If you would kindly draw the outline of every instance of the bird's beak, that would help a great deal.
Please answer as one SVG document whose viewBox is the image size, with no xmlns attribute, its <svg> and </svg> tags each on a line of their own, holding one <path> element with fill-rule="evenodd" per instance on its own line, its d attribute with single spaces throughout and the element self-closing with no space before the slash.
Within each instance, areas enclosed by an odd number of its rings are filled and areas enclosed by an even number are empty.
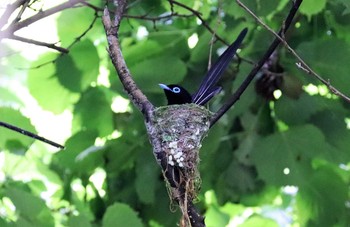
<svg viewBox="0 0 350 227">
<path fill-rule="evenodd" d="M 167 85 L 163 84 L 159 84 L 159 85 L 162 89 L 172 91 Z"/>
</svg>

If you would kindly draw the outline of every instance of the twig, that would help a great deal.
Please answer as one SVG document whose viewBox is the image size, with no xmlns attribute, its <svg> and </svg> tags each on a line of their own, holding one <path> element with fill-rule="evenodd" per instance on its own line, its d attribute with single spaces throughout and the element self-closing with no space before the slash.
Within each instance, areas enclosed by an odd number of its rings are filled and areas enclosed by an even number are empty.
<svg viewBox="0 0 350 227">
<path fill-rule="evenodd" d="M 92 21 L 89 26 L 82 34 L 75 38 L 73 42 L 69 45 L 67 49 L 69 49 L 78 42 L 92 29 L 95 23 L 99 17 L 98 13 L 97 12 L 96 10 L 95 12 L 94 19 Z"/>
<path fill-rule="evenodd" d="M 218 35 L 209 25 L 203 18 L 201 15 L 201 13 L 179 2 L 173 0 L 169 0 L 170 5 L 174 4 L 179 6 L 193 13 L 201 22 L 204 27 L 218 40 L 227 46 L 231 45 L 230 44 Z M 247 59 L 241 58 L 238 54 L 236 55 L 239 61 L 241 61 L 241 60 L 250 64 L 254 65 L 254 62 L 251 61 Z M 173 11 L 173 6 L 172 8 L 172 13 Z"/>
<path fill-rule="evenodd" d="M 315 77 L 325 85 L 326 85 L 331 92 L 336 95 L 342 98 L 346 101 L 350 103 L 350 98 L 341 92 L 331 85 L 329 80 L 326 80 L 315 72 L 308 64 L 306 64 L 304 60 L 295 52 L 293 48 L 290 47 L 286 40 L 274 31 L 267 25 L 262 21 L 252 12 L 246 6 L 242 4 L 241 6 L 250 14 L 264 27 L 275 36 L 275 37 L 279 39 L 280 41 L 287 49 L 290 52 L 296 57 L 299 62 L 295 64 L 297 67 L 302 70 L 306 73 Z"/>
<path fill-rule="evenodd" d="M 27 0 L 18 0 L 12 4 L 8 4 L 6 7 L 6 9 L 2 16 L 0 18 L 0 30 L 6 23 L 7 25 L 8 20 L 14 11 L 20 6 L 24 4 Z"/>
<path fill-rule="evenodd" d="M 21 20 L 21 18 L 26 8 L 28 7 L 30 0 L 26 0 L 28 1 L 25 1 L 23 5 L 22 5 L 20 10 L 15 19 L 14 19 L 12 23 L 15 23 Z"/>
<path fill-rule="evenodd" d="M 43 66 L 53 63 L 55 63 L 57 60 L 58 59 L 63 56 L 63 54 L 69 53 L 69 50 L 77 43 L 81 40 L 81 38 L 85 36 L 93 27 L 93 26 L 99 17 L 97 12 L 95 10 L 95 16 L 93 20 L 90 24 L 89 26 L 82 34 L 75 38 L 73 42 L 66 48 L 63 48 L 68 51 L 66 52 L 62 52 L 54 59 L 50 61 L 42 63 L 38 65 L 28 68 L 22 68 L 16 67 L 19 69 L 37 69 Z"/>
<path fill-rule="evenodd" d="M 26 0 L 20 0 L 22 1 L 17 1 L 11 5 L 8 5 L 6 11 L 0 19 L 0 28 L 7 23 L 8 19 L 15 10 L 22 5 L 22 8 L 19 13 L 15 20 L 4 30 L 0 31 L 0 40 L 6 38 L 28 43 L 36 45 L 43 46 L 56 50 L 62 53 L 67 53 L 69 52 L 67 48 L 58 47 L 54 44 L 47 43 L 18 36 L 14 35 L 14 32 L 24 27 L 28 26 L 37 21 L 56 13 L 71 7 L 75 6 L 76 4 L 84 2 L 86 0 L 70 0 L 57 6 L 51 8 L 44 11 L 40 11 L 36 14 L 22 21 L 18 21 L 17 19 L 20 19 L 21 13 L 29 2 Z M 87 31 L 91 29 L 90 27 L 82 36 L 86 34 Z M 95 17 L 93 24 L 96 20 Z"/>
<path fill-rule="evenodd" d="M 7 123 L 3 122 L 0 121 L 0 126 L 2 126 L 11 130 L 18 132 L 22 134 L 33 138 L 39 140 L 43 142 L 51 145 L 57 148 L 65 149 L 63 148 L 65 147 L 59 144 L 49 140 L 43 137 L 39 136 L 35 134 L 25 130 L 12 125 Z"/>
<path fill-rule="evenodd" d="M 16 31 L 24 27 L 26 27 L 35 22 L 49 16 L 62 11 L 68 8 L 70 8 L 77 4 L 86 1 L 84 0 L 70 0 L 66 2 L 51 8 L 44 11 L 40 11 L 36 14 L 22 21 L 15 23 L 10 26 L 5 30 L 2 32 L 0 32 L 4 35 L 0 35 L 0 39 L 2 37 L 6 37 L 6 35 L 12 34 Z"/>
<path fill-rule="evenodd" d="M 237 102 L 242 94 L 254 78 L 257 73 L 261 68 L 264 64 L 266 60 L 268 60 L 270 56 L 281 42 L 280 38 L 275 38 L 275 39 L 270 46 L 258 63 L 254 67 L 240 86 L 236 91 L 229 99 L 215 114 L 212 118 L 210 124 L 211 122 L 211 127 L 228 111 L 235 102 Z M 293 5 L 285 21 L 281 27 L 279 33 L 280 35 L 285 34 L 291 24 L 294 17 L 302 1 L 303 0 L 295 0 L 294 2 L 293 0 Z M 235 1 L 241 6 L 244 5 L 238 0 Z"/>
<path fill-rule="evenodd" d="M 172 12 L 169 14 L 163 15 L 155 17 L 148 16 L 148 13 L 147 13 L 143 15 L 133 15 L 125 14 L 124 13 L 123 18 L 127 18 L 145 20 L 151 21 L 153 22 L 161 20 L 168 19 L 174 17 L 184 17 L 184 18 L 196 16 L 193 14 L 180 14 L 176 12 Z M 102 12 L 105 10 L 90 3 L 86 2 L 85 2 L 81 4 L 83 4 L 92 9 L 98 12 Z M 115 12 L 109 11 L 110 14 L 112 14 Z"/>
<path fill-rule="evenodd" d="M 220 41 L 226 45 L 229 46 L 229 43 L 225 41 L 225 40 L 215 33 L 215 32 L 203 18 L 199 12 L 187 6 L 182 3 L 173 0 L 169 0 L 170 4 L 174 4 L 179 6 L 193 13 L 201 22 L 204 27 Z"/>
<path fill-rule="evenodd" d="M 7 38 L 11 39 L 27 43 L 32 44 L 39 46 L 43 46 L 49 48 L 59 51 L 59 52 L 67 54 L 69 51 L 68 49 L 57 46 L 54 44 L 47 43 L 26 38 L 14 35 L 11 36 Z"/>
</svg>

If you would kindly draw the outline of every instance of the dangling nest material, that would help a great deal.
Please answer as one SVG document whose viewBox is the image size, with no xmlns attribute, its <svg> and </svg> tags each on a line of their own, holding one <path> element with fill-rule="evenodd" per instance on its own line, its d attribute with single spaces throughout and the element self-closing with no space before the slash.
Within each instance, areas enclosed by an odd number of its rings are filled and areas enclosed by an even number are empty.
<svg viewBox="0 0 350 227">
<path fill-rule="evenodd" d="M 195 200 L 200 186 L 200 177 L 198 169 L 199 159 L 199 150 L 203 139 L 207 134 L 210 125 L 209 121 L 212 113 L 205 108 L 194 104 L 186 104 L 182 105 L 173 105 L 157 108 L 154 112 L 154 117 L 153 122 L 154 126 L 152 134 L 156 134 L 161 148 L 161 153 L 155 153 L 156 157 L 163 170 L 164 175 L 169 184 L 169 191 L 172 199 L 178 202 L 184 214 L 186 214 L 187 204 L 187 200 Z"/>
</svg>

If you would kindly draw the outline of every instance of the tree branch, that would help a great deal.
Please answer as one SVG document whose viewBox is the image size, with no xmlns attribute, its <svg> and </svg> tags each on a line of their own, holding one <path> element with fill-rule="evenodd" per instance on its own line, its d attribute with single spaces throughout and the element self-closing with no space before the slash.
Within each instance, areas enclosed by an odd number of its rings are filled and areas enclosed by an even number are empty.
<svg viewBox="0 0 350 227">
<path fill-rule="evenodd" d="M 297 58 L 299 62 L 295 64 L 297 67 L 302 70 L 306 73 L 315 77 L 325 85 L 326 85 L 331 92 L 336 95 L 342 98 L 346 101 L 350 103 L 350 98 L 341 92 L 331 85 L 329 80 L 326 80 L 315 72 L 310 66 L 306 64 L 304 60 L 295 52 L 293 48 L 291 48 L 287 42 L 282 33 L 282 37 L 274 31 L 267 25 L 262 21 L 248 8 L 245 5 L 241 4 L 242 7 L 251 15 L 264 27 L 270 32 L 278 39 L 279 39 L 282 44 L 286 47 L 289 52 Z"/>
<path fill-rule="evenodd" d="M 57 148 L 65 149 L 63 148 L 65 147 L 61 145 L 45 138 L 37 135 L 28 131 L 25 130 L 12 125 L 7 123 L 3 122 L 0 121 L 0 126 L 2 126 L 9 129 L 17 132 L 22 134 L 33 138 L 39 140 L 43 142 L 51 145 Z"/>
<path fill-rule="evenodd" d="M 193 196 L 189 190 L 188 184 L 190 180 L 193 183 L 193 179 L 188 179 L 186 173 L 186 169 L 179 166 L 174 166 L 168 163 L 168 154 L 167 150 L 171 147 L 166 147 L 166 143 L 161 133 L 169 127 L 172 128 L 171 126 L 166 127 L 165 125 L 160 126 L 160 122 L 172 123 L 172 121 L 168 122 L 168 118 L 154 117 L 156 108 L 149 102 L 147 98 L 137 86 L 132 78 L 124 60 L 118 38 L 118 29 L 127 4 L 126 0 L 117 1 L 117 8 L 112 22 L 108 9 L 105 9 L 102 19 L 105 29 L 107 37 L 109 54 L 116 69 L 120 80 L 134 105 L 144 114 L 147 131 L 153 148 L 153 152 L 158 163 L 161 167 L 165 177 L 170 186 L 171 196 L 180 206 L 183 216 L 183 223 L 189 223 L 195 227 L 201 227 L 205 226 L 204 219 L 196 209 L 193 203 Z M 179 111 L 183 111 L 192 117 L 195 114 L 191 114 L 182 106 Z M 178 112 L 175 113 L 175 123 L 178 119 Z M 181 135 L 184 133 L 181 129 L 176 135 Z M 180 147 L 179 149 L 184 151 L 186 150 Z M 209 121 L 205 125 L 209 126 Z M 198 162 L 196 158 L 193 162 Z M 188 197 L 190 192 L 192 196 Z M 183 135 L 186 139 L 188 136 Z M 184 127 L 188 127 L 186 124 Z M 178 141 L 173 143 L 179 143 Z M 192 130 L 187 128 L 187 130 Z"/>
<path fill-rule="evenodd" d="M 8 23 L 8 20 L 14 11 L 20 6 L 24 4 L 27 0 L 17 0 L 17 1 L 11 4 L 8 4 L 6 7 L 6 9 L 2 16 L 0 18 L 0 30 L 4 25 Z"/>
<path fill-rule="evenodd" d="M 229 99 L 215 114 L 212 118 L 210 122 L 212 127 L 239 99 L 242 94 L 254 78 L 257 73 L 275 50 L 277 47 L 281 42 L 280 38 L 275 38 L 268 49 L 258 63 L 254 67 L 240 86 L 236 91 Z M 302 2 L 302 0 L 295 0 L 294 2 L 293 0 L 293 5 L 286 19 L 282 25 L 278 34 L 284 36 L 284 35 L 290 26 L 295 15 L 299 7 Z M 240 6 L 244 5 L 239 1 L 241 0 L 236 0 L 236 1 Z"/>
<path fill-rule="evenodd" d="M 40 11 L 36 14 L 24 20 L 11 25 L 10 27 L 3 31 L 5 35 L 6 34 L 12 34 L 16 31 L 24 27 L 26 27 L 35 22 L 49 16 L 62 11 L 68 8 L 70 8 L 76 5 L 76 4 L 84 2 L 86 0 L 70 0 L 66 2 L 51 8 L 44 11 Z"/>
<path fill-rule="evenodd" d="M 117 70 L 119 78 L 123 85 L 126 91 L 134 105 L 145 115 L 146 119 L 149 119 L 151 114 L 154 107 L 148 100 L 147 98 L 137 86 L 132 77 L 126 64 L 123 56 L 121 50 L 120 44 L 118 38 L 118 31 L 122 16 L 126 6 L 126 0 L 119 0 L 118 3 L 114 19 L 112 23 L 108 9 L 106 8 L 102 17 L 102 21 L 106 32 L 108 43 L 108 51 L 116 70 Z"/>
<path fill-rule="evenodd" d="M 38 41 L 31 39 L 26 38 L 14 35 L 11 35 L 11 36 L 7 38 L 11 39 L 16 40 L 18 41 L 27 43 L 32 44 L 39 46 L 43 46 L 49 48 L 59 51 L 59 52 L 67 54 L 69 51 L 68 49 L 57 46 L 54 44 L 52 44 L 44 42 Z"/>
<path fill-rule="evenodd" d="M 187 6 L 182 3 L 173 0 L 169 0 L 170 4 L 174 4 L 179 6 L 189 11 L 195 15 L 201 22 L 204 27 L 212 34 L 214 35 L 216 39 L 217 39 L 226 45 L 229 46 L 229 43 L 227 42 L 222 38 L 218 35 L 217 34 L 209 25 L 202 17 L 200 13 L 198 11 L 194 10 L 191 8 Z"/>
<path fill-rule="evenodd" d="M 40 46 L 44 46 L 58 51 L 62 53 L 67 53 L 69 52 L 68 48 L 59 47 L 54 44 L 47 43 L 18 36 L 17 37 L 14 33 L 24 27 L 26 27 L 34 23 L 39 20 L 72 7 L 79 3 L 83 3 L 87 0 L 70 0 L 66 2 L 51 8 L 44 11 L 40 11 L 36 14 L 22 21 L 19 21 L 22 13 L 23 13 L 29 1 L 27 0 L 19 0 L 14 3 L 7 6 L 5 13 L 1 16 L 0 21 L 0 29 L 7 23 L 9 18 L 12 14 L 18 7 L 22 6 L 22 8 L 17 16 L 13 22 L 5 29 L 0 32 L 0 40 L 6 38 L 28 43 Z M 82 36 L 85 35 L 87 31 L 91 29 L 90 27 Z M 95 17 L 94 22 L 95 22 L 97 17 Z"/>
</svg>

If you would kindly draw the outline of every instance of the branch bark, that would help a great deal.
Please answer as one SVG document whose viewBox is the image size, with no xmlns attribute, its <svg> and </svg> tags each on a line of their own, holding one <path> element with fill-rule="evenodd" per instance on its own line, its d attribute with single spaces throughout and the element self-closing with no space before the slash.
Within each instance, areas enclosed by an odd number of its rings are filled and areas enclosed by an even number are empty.
<svg viewBox="0 0 350 227">
<path fill-rule="evenodd" d="M 60 12 L 66 9 L 71 8 L 76 5 L 80 3 L 85 2 L 85 0 L 70 0 L 66 2 L 51 8 L 44 11 L 40 11 L 36 14 L 22 21 L 16 23 L 10 26 L 5 31 L 6 33 L 6 31 L 11 34 L 20 29 L 26 27 L 35 22 L 44 18 L 52 15 L 58 12 Z"/>
<path fill-rule="evenodd" d="M 39 46 L 43 46 L 49 48 L 59 51 L 59 52 L 67 54 L 70 51 L 67 49 L 62 47 L 56 46 L 56 45 L 52 43 L 48 43 L 35 40 L 22 37 L 14 35 L 11 36 L 7 38 L 15 40 L 22 42 Z"/>
<path fill-rule="evenodd" d="M 179 166 L 169 163 L 169 152 L 176 144 L 176 149 L 183 153 L 189 153 L 191 156 L 193 150 L 200 151 L 197 146 L 192 147 L 192 143 L 182 142 L 190 137 L 184 133 L 185 130 L 190 133 L 197 129 L 188 128 L 189 121 L 185 120 L 179 121 L 182 117 L 177 114 L 186 114 L 190 117 L 196 116 L 195 113 L 202 115 L 203 110 L 192 106 L 187 107 L 181 106 L 177 109 L 173 110 L 171 106 L 155 109 L 153 105 L 149 102 L 147 98 L 137 86 L 131 75 L 123 57 L 118 36 L 118 30 L 127 4 L 126 0 L 118 0 L 113 22 L 110 16 L 108 9 L 106 8 L 103 15 L 102 20 L 107 37 L 109 54 L 123 86 L 134 105 L 143 113 L 147 130 L 153 149 L 153 153 L 164 174 L 164 176 L 168 183 L 171 199 L 175 201 L 180 206 L 183 216 L 182 222 L 184 226 L 190 225 L 196 227 L 204 227 L 204 217 L 198 212 L 193 203 L 193 200 L 196 195 L 196 191 L 193 180 L 196 179 L 198 157 L 189 160 L 195 167 L 189 168 Z M 209 127 L 209 116 L 204 115 L 195 119 L 208 119 L 198 124 L 194 120 L 194 125 L 201 127 L 202 132 L 194 142 L 196 144 L 200 143 Z M 171 116 L 175 116 L 175 120 L 169 122 L 167 117 L 159 117 L 163 111 Z M 172 142 L 163 139 L 173 137 Z M 176 129 L 179 125 L 183 125 L 181 129 Z M 170 124 L 175 122 L 176 126 Z M 195 111 L 191 114 L 190 110 Z M 187 124 L 180 124 L 184 122 Z M 176 133 L 173 133 L 175 129 Z"/>
<path fill-rule="evenodd" d="M 2 29 L 4 25 L 8 23 L 8 20 L 14 11 L 19 7 L 24 4 L 27 0 L 18 0 L 13 3 L 6 6 L 6 9 L 2 16 L 0 18 L 0 30 Z"/>
<path fill-rule="evenodd" d="M 114 66 L 118 73 L 119 78 L 123 85 L 125 90 L 133 103 L 144 115 L 148 119 L 150 118 L 154 107 L 148 100 L 147 98 L 138 87 L 133 79 L 125 62 L 123 55 L 122 55 L 120 43 L 118 37 L 118 30 L 126 4 L 126 0 L 120 0 L 115 14 L 114 22 L 111 21 L 110 15 L 108 9 L 106 8 L 103 15 L 102 19 L 104 27 L 106 32 L 108 43 L 108 51 L 111 58 Z"/>
<path fill-rule="evenodd" d="M 247 77 L 236 91 L 220 109 L 216 113 L 212 118 L 210 123 L 212 127 L 234 104 L 235 104 L 254 78 L 257 73 L 282 41 L 278 38 L 275 38 L 263 56 L 250 72 Z M 293 1 L 293 5 L 291 8 L 289 13 L 281 27 L 279 33 L 277 33 L 281 36 L 285 36 L 284 35 L 290 26 L 295 15 L 298 10 L 302 0 Z M 238 0 L 235 1 L 240 5 L 243 4 Z"/>
<path fill-rule="evenodd" d="M 334 94 L 342 98 L 346 101 L 350 103 L 350 98 L 341 92 L 333 86 L 331 84 L 329 80 L 326 80 L 314 71 L 289 45 L 286 40 L 283 34 L 281 36 L 275 32 L 262 21 L 246 6 L 242 3 L 240 3 L 241 7 L 243 8 L 251 15 L 264 27 L 270 32 L 278 39 L 280 40 L 280 41 L 294 57 L 298 59 L 299 62 L 295 64 L 297 67 L 302 70 L 306 73 L 313 76 L 327 86 L 330 91 Z"/>
<path fill-rule="evenodd" d="M 28 0 L 18 0 L 12 4 L 7 6 L 5 13 L 1 16 L 0 21 L 0 41 L 3 39 L 10 39 L 28 43 L 40 46 L 44 46 L 53 49 L 62 53 L 68 53 L 68 49 L 56 46 L 56 45 L 35 40 L 17 36 L 14 33 L 19 30 L 32 24 L 44 18 L 72 7 L 78 4 L 87 1 L 85 0 L 68 0 L 68 1 L 51 8 L 43 11 L 41 10 L 36 14 L 20 22 L 20 15 L 17 16 L 15 20 L 10 23 L 6 29 L 2 29 L 6 26 L 5 25 L 9 23 L 8 20 L 15 10 L 22 6 L 23 7 L 26 7 L 25 3 L 28 3 Z M 24 11 L 24 8 L 21 9 L 20 13 Z"/>
</svg>

